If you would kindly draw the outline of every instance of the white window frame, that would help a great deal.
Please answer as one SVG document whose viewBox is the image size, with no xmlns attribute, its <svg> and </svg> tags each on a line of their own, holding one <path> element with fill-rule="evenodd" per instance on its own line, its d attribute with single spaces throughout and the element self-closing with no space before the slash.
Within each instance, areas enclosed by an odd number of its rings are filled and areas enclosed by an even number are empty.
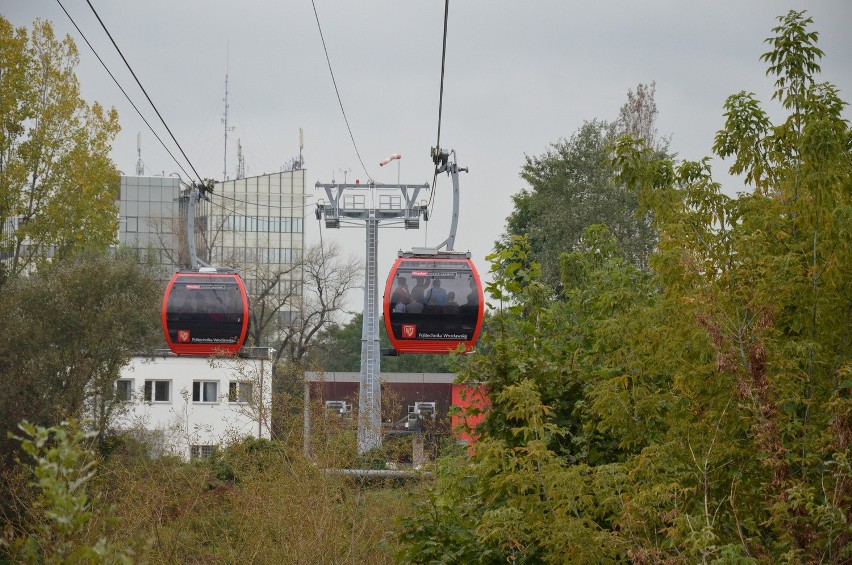
<svg viewBox="0 0 852 565">
<path fill-rule="evenodd" d="M 145 379 L 143 387 L 143 398 L 146 402 L 163 404 L 172 402 L 172 380 L 156 379 Z M 157 399 L 157 383 L 165 383 L 167 386 L 167 399 Z M 150 384 L 150 391 L 149 388 L 149 382 Z"/>
<path fill-rule="evenodd" d="M 192 395 L 192 402 L 196 404 L 213 404 L 218 403 L 219 385 L 219 381 L 215 380 L 193 380 Z M 207 385 L 211 384 L 215 385 L 215 389 L 211 395 Z"/>
<path fill-rule="evenodd" d="M 228 396 L 228 402 L 234 404 L 248 404 L 252 402 L 254 390 L 254 383 L 249 381 L 229 381 Z"/>
</svg>

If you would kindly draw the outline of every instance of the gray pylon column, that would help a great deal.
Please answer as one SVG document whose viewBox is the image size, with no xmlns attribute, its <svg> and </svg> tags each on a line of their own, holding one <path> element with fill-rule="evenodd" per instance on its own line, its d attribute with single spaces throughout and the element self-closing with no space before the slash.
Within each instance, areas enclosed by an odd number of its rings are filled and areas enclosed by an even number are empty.
<svg viewBox="0 0 852 565">
<path fill-rule="evenodd" d="M 381 360 L 378 326 L 378 313 L 379 288 L 377 266 L 378 240 L 378 220 L 373 209 L 366 221 L 366 256 L 364 306 L 363 314 L 358 429 L 358 449 L 360 454 L 380 446 L 382 442 L 381 425 L 381 390 L 380 386 Z"/>
</svg>

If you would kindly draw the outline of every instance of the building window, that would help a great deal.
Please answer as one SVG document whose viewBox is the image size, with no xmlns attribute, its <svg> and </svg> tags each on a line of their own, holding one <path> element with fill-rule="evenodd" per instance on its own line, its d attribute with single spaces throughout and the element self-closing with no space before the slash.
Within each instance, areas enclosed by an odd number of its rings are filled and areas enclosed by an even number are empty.
<svg viewBox="0 0 852 565">
<path fill-rule="evenodd" d="M 171 382 L 164 380 L 146 380 L 144 384 L 143 395 L 144 400 L 148 402 L 170 402 L 171 400 L 170 394 L 171 386 Z"/>
<path fill-rule="evenodd" d="M 116 381 L 115 397 L 116 401 L 123 402 L 130 402 L 133 398 L 133 381 L 130 379 L 120 379 Z"/>
<path fill-rule="evenodd" d="M 217 402 L 218 386 L 218 381 L 195 381 L 193 384 L 193 402 L 202 403 L 212 403 Z"/>
<path fill-rule="evenodd" d="M 138 232 L 138 217 L 131 217 L 129 215 L 126 219 L 126 232 Z"/>
<path fill-rule="evenodd" d="M 248 403 L 252 401 L 253 383 L 249 382 L 243 382 L 231 381 L 229 384 L 229 388 L 228 401 L 234 403 Z"/>
<path fill-rule="evenodd" d="M 216 445 L 190 445 L 190 460 L 204 459 L 208 459 L 212 456 L 216 449 Z"/>
</svg>

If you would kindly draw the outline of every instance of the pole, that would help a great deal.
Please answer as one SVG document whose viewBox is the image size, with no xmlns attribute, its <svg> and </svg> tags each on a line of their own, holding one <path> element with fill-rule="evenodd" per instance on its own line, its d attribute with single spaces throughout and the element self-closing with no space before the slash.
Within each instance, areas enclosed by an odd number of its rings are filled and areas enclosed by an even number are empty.
<svg viewBox="0 0 852 565">
<path fill-rule="evenodd" d="M 366 220 L 366 256 L 364 306 L 362 325 L 362 337 L 358 427 L 358 451 L 362 454 L 381 445 L 381 419 L 380 354 L 378 330 L 378 276 L 377 272 L 378 220 L 374 210 L 370 210 L 369 216 Z"/>
</svg>

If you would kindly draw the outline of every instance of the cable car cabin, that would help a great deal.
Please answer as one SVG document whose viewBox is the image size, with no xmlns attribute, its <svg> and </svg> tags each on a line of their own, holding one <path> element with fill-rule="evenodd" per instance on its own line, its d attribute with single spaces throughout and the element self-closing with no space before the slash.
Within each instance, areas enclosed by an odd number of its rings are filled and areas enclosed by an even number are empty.
<svg viewBox="0 0 852 565">
<path fill-rule="evenodd" d="M 442 253 L 435 255 L 418 255 L 407 253 L 397 259 L 388 277 L 384 295 L 384 317 L 388 335 L 395 350 L 400 353 L 421 353 L 446 354 L 463 344 L 467 351 L 471 350 L 480 333 L 484 310 L 482 285 L 475 267 L 467 254 Z"/>
<path fill-rule="evenodd" d="M 244 344 L 249 328 L 249 305 L 245 287 L 239 275 L 234 272 L 212 272 L 182 271 L 174 274 L 168 284 L 162 306 L 162 320 L 165 337 L 170 350 L 177 355 L 192 355 L 207 356 L 215 354 L 226 355 L 236 355 Z"/>
</svg>

